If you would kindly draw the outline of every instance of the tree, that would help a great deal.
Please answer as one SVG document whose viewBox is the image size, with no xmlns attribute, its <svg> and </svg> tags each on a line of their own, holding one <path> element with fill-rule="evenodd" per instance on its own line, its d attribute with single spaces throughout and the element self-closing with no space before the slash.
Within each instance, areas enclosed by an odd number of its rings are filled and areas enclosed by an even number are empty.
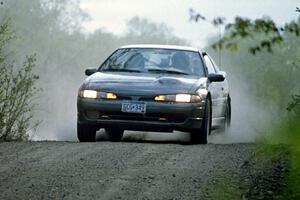
<svg viewBox="0 0 300 200">
<path fill-rule="evenodd" d="M 148 19 L 135 16 L 128 21 L 126 25 L 127 25 L 127 34 L 122 38 L 122 42 L 125 44 L 140 43 L 147 43 L 168 44 L 181 44 L 183 45 L 188 43 L 184 40 L 177 37 L 173 35 L 173 29 L 165 24 L 163 23 L 157 24 L 159 23 L 150 22 Z"/>
<path fill-rule="evenodd" d="M 8 141 L 9 140 L 27 140 L 29 136 L 28 133 L 29 129 L 35 126 L 32 121 L 33 113 L 35 105 L 32 101 L 38 91 L 38 90 L 35 86 L 36 81 L 38 78 L 32 71 L 34 67 L 35 60 L 35 56 L 28 56 L 20 67 L 16 67 L 13 61 L 10 60 L 11 54 L 7 52 L 6 48 L 10 40 L 13 39 L 13 34 L 10 29 L 10 23 L 7 21 L 0 23 L 0 140 Z"/>
<path fill-rule="evenodd" d="M 288 110 L 298 112 L 300 88 L 298 83 L 298 78 L 300 75 L 300 62 L 298 43 L 300 40 L 300 18 L 294 21 L 288 22 L 283 26 L 278 26 L 273 20 L 268 17 L 253 20 L 240 17 L 236 17 L 233 23 L 226 23 L 225 19 L 221 17 L 217 17 L 212 20 L 209 20 L 192 9 L 190 11 L 190 19 L 195 22 L 199 22 L 199 20 L 206 20 L 216 26 L 225 26 L 225 33 L 223 37 L 214 42 L 211 46 L 214 49 L 224 49 L 233 52 L 238 52 L 240 56 L 244 55 L 243 49 L 247 48 L 249 53 L 255 56 L 250 62 L 251 57 L 245 58 L 252 64 L 250 65 L 246 63 L 245 59 L 241 59 L 239 67 L 240 66 L 244 72 L 243 76 L 251 76 L 254 81 L 252 85 L 253 90 L 257 91 L 256 95 L 260 97 L 266 96 L 267 102 L 273 102 L 277 105 L 283 102 L 288 104 Z M 292 95 L 292 101 L 288 103 L 287 101 Z"/>
</svg>

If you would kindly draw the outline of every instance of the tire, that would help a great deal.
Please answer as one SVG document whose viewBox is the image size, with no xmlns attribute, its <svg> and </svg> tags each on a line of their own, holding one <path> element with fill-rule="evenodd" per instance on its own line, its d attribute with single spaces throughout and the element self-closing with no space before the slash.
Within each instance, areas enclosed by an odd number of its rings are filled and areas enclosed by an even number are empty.
<svg viewBox="0 0 300 200">
<path fill-rule="evenodd" d="M 124 130 L 117 128 L 105 128 L 105 132 L 108 137 L 109 140 L 113 142 L 117 142 L 121 141 L 122 138 L 124 133 Z"/>
<path fill-rule="evenodd" d="M 228 97 L 228 102 L 226 106 L 226 109 L 224 117 L 225 118 L 223 127 L 223 131 L 226 133 L 230 127 L 231 121 L 231 104 L 230 97 Z"/>
<path fill-rule="evenodd" d="M 88 125 L 78 124 L 77 122 L 77 136 L 79 141 L 82 142 L 95 142 L 96 138 L 94 137 L 96 137 L 96 133 L 97 129 L 95 127 Z"/>
<path fill-rule="evenodd" d="M 200 129 L 193 130 L 191 133 L 191 143 L 198 144 L 207 144 L 207 138 L 211 131 L 211 123 L 212 119 L 211 112 L 211 102 L 210 98 L 207 98 L 206 103 L 203 120 L 202 124 Z"/>
</svg>

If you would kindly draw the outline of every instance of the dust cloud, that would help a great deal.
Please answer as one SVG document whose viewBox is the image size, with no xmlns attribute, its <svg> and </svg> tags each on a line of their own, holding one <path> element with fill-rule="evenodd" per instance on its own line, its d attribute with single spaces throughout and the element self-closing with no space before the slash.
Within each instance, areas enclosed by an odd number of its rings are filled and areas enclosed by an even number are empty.
<svg viewBox="0 0 300 200">
<path fill-rule="evenodd" d="M 229 78 L 231 101 L 232 112 L 231 125 L 227 133 L 221 133 L 217 131 L 213 132 L 210 138 L 210 142 L 215 143 L 236 143 L 255 142 L 259 140 L 265 136 L 264 130 L 268 127 L 271 122 L 272 118 L 272 112 L 263 106 L 260 101 L 252 96 L 249 90 L 248 83 L 239 79 L 240 75 L 232 73 L 234 74 L 228 74 Z"/>
<path fill-rule="evenodd" d="M 76 81 L 72 80 L 64 81 L 56 80 L 54 77 L 53 84 L 48 85 L 48 90 L 41 93 L 46 96 L 41 98 L 42 102 L 46 102 L 46 105 L 40 105 L 41 109 L 38 113 L 39 117 L 40 115 L 41 122 L 38 128 L 35 133 L 32 133 L 32 140 L 45 140 L 68 141 L 76 141 L 76 130 L 77 110 L 76 106 L 77 92 L 80 85 L 80 80 Z M 81 73 L 83 74 L 83 70 Z"/>
</svg>

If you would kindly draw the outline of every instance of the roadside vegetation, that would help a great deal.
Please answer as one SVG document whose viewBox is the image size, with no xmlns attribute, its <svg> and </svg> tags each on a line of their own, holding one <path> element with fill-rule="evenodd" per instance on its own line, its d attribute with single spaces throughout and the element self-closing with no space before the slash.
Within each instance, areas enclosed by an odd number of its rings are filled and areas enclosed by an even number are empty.
<svg viewBox="0 0 300 200">
<path fill-rule="evenodd" d="M 282 149 L 275 148 L 270 148 L 269 144 L 280 143 L 284 143 L 288 151 L 289 166 L 288 173 L 283 181 L 285 182 L 280 189 L 282 193 L 282 199 L 300 199 L 300 193 L 300 108 L 300 86 L 299 82 L 300 74 L 300 51 L 299 47 L 300 39 L 300 18 L 286 23 L 280 26 L 268 17 L 252 20 L 238 16 L 233 23 L 226 23 L 226 19 L 221 17 L 217 17 L 208 22 L 217 27 L 220 26 L 225 26 L 225 32 L 222 38 L 212 38 L 212 45 L 207 49 L 218 56 L 218 51 L 222 50 L 222 62 L 227 72 L 232 75 L 239 76 L 239 79 L 247 83 L 247 93 L 254 98 L 257 105 L 261 104 L 264 109 L 256 113 L 258 117 L 265 112 L 272 116 L 263 130 L 258 130 L 262 133 L 258 142 L 262 144 L 262 148 L 265 155 L 276 154 Z M 201 23 L 201 20 L 208 20 L 203 16 L 192 9 L 190 10 L 191 18 L 194 22 Z M 295 11 L 299 12 L 298 7 Z"/>
<path fill-rule="evenodd" d="M 15 39 L 9 21 L 4 21 L 0 26 L 0 141 L 21 140 L 26 140 L 29 138 L 28 131 L 37 125 L 32 120 L 35 107 L 34 98 L 39 90 L 36 86 L 36 82 L 38 78 L 33 72 L 33 68 L 35 67 L 35 57 L 34 55 L 26 57 L 22 64 L 16 64 L 14 58 L 14 53 L 7 50 L 10 40 Z"/>
</svg>

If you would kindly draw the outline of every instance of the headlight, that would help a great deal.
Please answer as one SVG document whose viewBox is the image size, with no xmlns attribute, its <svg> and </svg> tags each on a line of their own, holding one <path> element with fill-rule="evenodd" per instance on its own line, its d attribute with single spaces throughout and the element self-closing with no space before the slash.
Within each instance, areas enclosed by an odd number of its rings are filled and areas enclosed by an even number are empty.
<svg viewBox="0 0 300 200">
<path fill-rule="evenodd" d="M 97 91 L 93 90 L 83 90 L 83 97 L 86 98 L 96 99 L 97 97 Z"/>
<path fill-rule="evenodd" d="M 196 95 L 186 94 L 177 94 L 175 95 L 159 95 L 154 98 L 155 101 L 166 102 L 170 102 L 187 103 L 196 102 L 200 102 L 201 99 L 200 96 Z"/>
<path fill-rule="evenodd" d="M 187 103 L 191 102 L 191 95 L 189 94 L 177 94 L 175 98 L 175 101 L 178 102 L 183 102 Z"/>
<path fill-rule="evenodd" d="M 117 99 L 117 95 L 113 93 L 107 92 L 98 92 L 94 90 L 83 90 L 80 95 L 81 97 L 86 98 L 94 99 L 98 98 L 103 99 L 107 99 L 112 100 Z"/>
</svg>

